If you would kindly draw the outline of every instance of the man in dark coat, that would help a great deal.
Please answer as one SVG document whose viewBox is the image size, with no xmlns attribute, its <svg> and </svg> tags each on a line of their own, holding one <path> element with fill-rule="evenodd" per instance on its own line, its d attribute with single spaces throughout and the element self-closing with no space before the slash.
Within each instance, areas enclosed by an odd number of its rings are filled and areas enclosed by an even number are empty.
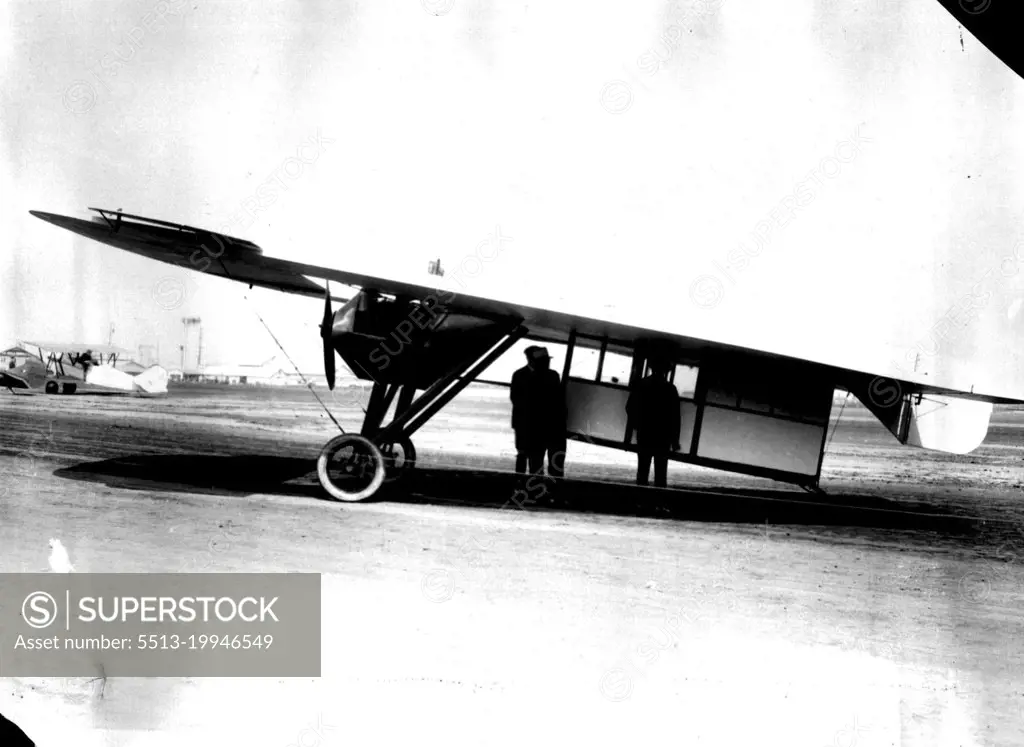
<svg viewBox="0 0 1024 747">
<path fill-rule="evenodd" d="M 550 359 L 546 349 L 539 346 L 532 346 L 526 349 L 527 365 L 515 372 L 511 380 L 512 422 L 517 453 L 516 472 L 522 474 L 528 469 L 531 474 L 543 474 L 545 450 L 548 455 L 548 474 L 553 477 L 561 477 L 564 473 L 564 459 L 566 414 L 563 393 L 559 375 L 550 369 Z"/>
<path fill-rule="evenodd" d="M 637 485 L 647 485 L 652 461 L 654 462 L 655 482 L 656 487 L 665 487 L 667 482 L 667 463 L 670 450 L 679 450 L 680 422 L 679 396 L 675 387 L 668 379 L 669 363 L 661 359 L 652 359 L 650 365 L 653 372 L 641 381 L 630 395 L 626 404 L 627 413 L 637 435 L 638 457 Z"/>
</svg>

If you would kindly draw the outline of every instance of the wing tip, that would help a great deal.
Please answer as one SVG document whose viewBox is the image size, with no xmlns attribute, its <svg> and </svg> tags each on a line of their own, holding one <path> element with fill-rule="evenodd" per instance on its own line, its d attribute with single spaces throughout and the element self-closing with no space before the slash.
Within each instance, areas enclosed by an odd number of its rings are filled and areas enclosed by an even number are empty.
<svg viewBox="0 0 1024 747">
<path fill-rule="evenodd" d="M 62 227 L 67 227 L 67 223 L 70 221 L 74 221 L 75 219 L 60 215 L 37 210 L 28 210 L 29 214 L 46 222 Z"/>
</svg>

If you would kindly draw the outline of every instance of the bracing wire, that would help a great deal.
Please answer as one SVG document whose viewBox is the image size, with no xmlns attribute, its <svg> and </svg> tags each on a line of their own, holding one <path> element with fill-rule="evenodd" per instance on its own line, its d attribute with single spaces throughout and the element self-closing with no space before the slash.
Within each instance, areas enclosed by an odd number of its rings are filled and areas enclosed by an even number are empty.
<svg viewBox="0 0 1024 747">
<path fill-rule="evenodd" d="M 317 400 L 328 416 L 343 435 L 346 432 L 327 407 L 314 388 L 312 382 L 308 381 L 291 358 L 262 317 L 247 293 L 245 295 L 246 300 L 251 302 L 254 312 L 278 347 L 303 381 L 307 388 Z"/>
</svg>

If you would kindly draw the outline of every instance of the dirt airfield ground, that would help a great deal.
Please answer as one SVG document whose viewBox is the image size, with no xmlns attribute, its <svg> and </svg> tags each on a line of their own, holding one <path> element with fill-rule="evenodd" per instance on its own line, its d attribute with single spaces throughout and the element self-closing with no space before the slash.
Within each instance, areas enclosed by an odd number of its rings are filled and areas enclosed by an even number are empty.
<svg viewBox="0 0 1024 747">
<path fill-rule="evenodd" d="M 514 490 L 506 390 L 471 386 L 415 438 L 422 467 L 369 504 L 338 504 L 322 497 L 312 460 L 336 429 L 308 391 L 182 386 L 165 398 L 0 395 L 0 573 L 47 571 L 48 538 L 61 538 L 78 572 L 307 571 L 323 573 L 321 679 L 0 679 L 0 711 L 42 745 L 287 745 L 516 744 L 784 745 L 788 747 L 1024 745 L 1021 590 L 1024 579 L 1024 411 L 998 409 L 985 446 L 963 458 L 902 447 L 851 397 L 828 446 L 820 497 L 768 481 L 673 465 L 669 492 L 631 487 L 631 456 L 571 443 L 566 484 L 545 504 L 502 510 Z M 364 395 L 344 389 L 322 395 L 345 429 L 358 429 Z"/>
</svg>

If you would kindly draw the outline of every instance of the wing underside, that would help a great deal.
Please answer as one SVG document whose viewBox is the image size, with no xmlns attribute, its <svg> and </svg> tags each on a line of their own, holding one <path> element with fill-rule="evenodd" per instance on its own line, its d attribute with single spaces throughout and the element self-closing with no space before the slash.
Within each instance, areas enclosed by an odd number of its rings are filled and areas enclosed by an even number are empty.
<svg viewBox="0 0 1024 747">
<path fill-rule="evenodd" d="M 457 312 L 494 320 L 517 320 L 528 328 L 531 339 L 564 344 L 572 338 L 579 347 L 603 347 L 606 351 L 627 354 L 639 343 L 669 343 L 682 357 L 691 356 L 696 360 L 712 355 L 741 355 L 801 363 L 809 362 L 766 350 L 757 350 L 729 344 L 724 341 L 694 338 L 666 331 L 637 327 L 600 319 L 432 288 L 428 286 L 296 262 L 265 255 L 260 247 L 247 241 L 198 228 L 103 210 L 95 209 L 103 218 L 91 221 L 30 210 L 34 216 L 90 239 L 168 264 L 253 285 L 311 297 L 323 298 L 325 291 L 312 277 L 371 292 L 409 299 L 432 299 Z M 904 394 L 929 394 L 997 404 L 1017 403 L 1021 400 L 978 392 L 965 392 L 920 382 L 879 376 L 869 371 L 840 367 L 812 360 L 849 391 L 890 382 Z"/>
<path fill-rule="evenodd" d="M 268 261 L 259 247 L 247 241 L 184 225 L 173 224 L 100 210 L 102 218 L 92 221 L 34 211 L 29 211 L 36 217 L 83 236 L 138 255 L 187 269 L 227 278 L 248 284 L 317 298 L 323 295 L 322 287 L 279 261 Z"/>
</svg>

